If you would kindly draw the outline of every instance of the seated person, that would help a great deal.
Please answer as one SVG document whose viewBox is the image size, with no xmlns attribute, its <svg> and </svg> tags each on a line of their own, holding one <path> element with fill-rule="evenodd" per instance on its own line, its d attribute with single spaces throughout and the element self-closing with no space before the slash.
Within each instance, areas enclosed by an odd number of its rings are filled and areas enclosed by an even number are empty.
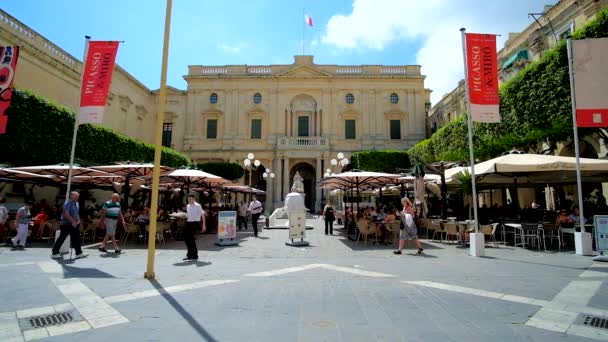
<svg viewBox="0 0 608 342">
<path fill-rule="evenodd" d="M 31 235 L 32 237 L 41 235 L 42 233 L 43 227 L 42 225 L 48 220 L 48 216 L 45 211 L 45 209 L 41 209 L 41 211 L 34 217 Z"/>
<path fill-rule="evenodd" d="M 378 213 L 376 217 L 376 220 L 382 222 L 383 222 L 387 215 L 385 212 L 384 208 L 380 208 Z"/>
<path fill-rule="evenodd" d="M 377 218 L 377 213 L 374 207 L 371 207 L 369 210 L 369 217 L 374 220 Z"/>
<path fill-rule="evenodd" d="M 572 214 L 571 213 L 568 217 L 569 222 L 575 224 L 580 224 L 581 222 L 581 220 L 579 208 L 580 207 L 577 206 L 573 207 Z M 583 218 L 583 225 L 585 220 Z"/>
<path fill-rule="evenodd" d="M 146 225 L 149 224 L 150 218 L 149 209 L 148 207 L 144 207 L 143 211 L 139 214 L 135 220 L 135 223 L 139 225 L 140 231 L 140 238 L 144 237 L 146 233 Z"/>
<path fill-rule="evenodd" d="M 570 224 L 571 222 L 566 210 L 564 209 L 562 209 L 556 219 L 556 224 L 560 225 L 561 226 Z"/>
</svg>

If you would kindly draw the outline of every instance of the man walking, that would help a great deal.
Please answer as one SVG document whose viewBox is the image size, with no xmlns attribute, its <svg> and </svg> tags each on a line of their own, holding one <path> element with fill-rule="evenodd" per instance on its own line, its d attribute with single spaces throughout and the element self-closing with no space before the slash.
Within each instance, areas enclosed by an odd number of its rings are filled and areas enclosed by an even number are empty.
<svg viewBox="0 0 608 342">
<path fill-rule="evenodd" d="M 252 215 L 252 224 L 254 232 L 254 236 L 256 237 L 258 236 L 258 232 L 257 225 L 258 221 L 263 209 L 261 202 L 257 200 L 256 195 L 252 195 L 252 201 L 250 202 L 249 209 Z"/>
<path fill-rule="evenodd" d="M 30 210 L 33 206 L 33 202 L 27 201 L 24 206 L 19 209 L 16 216 L 17 230 L 17 234 L 11 241 L 14 248 L 20 249 L 24 249 L 26 245 L 27 235 L 28 237 L 29 224 L 31 220 L 31 215 Z"/>
<path fill-rule="evenodd" d="M 240 201 L 237 212 L 237 220 L 238 230 L 241 230 L 243 227 L 246 231 L 247 229 L 247 222 L 246 218 L 248 209 L 244 202 Z"/>
<path fill-rule="evenodd" d="M 115 253 L 120 255 L 121 251 L 119 248 L 115 237 L 118 220 L 120 220 L 126 229 L 126 223 L 121 210 L 119 194 L 115 193 L 111 195 L 111 200 L 104 203 L 100 215 L 101 216 L 100 225 L 105 226 L 106 234 L 98 249 L 102 252 L 107 253 L 106 245 L 111 239 L 115 248 Z"/>
<path fill-rule="evenodd" d="M 186 226 L 183 233 L 184 239 L 187 249 L 187 256 L 182 260 L 198 260 L 198 252 L 195 239 L 195 233 L 199 228 L 203 233 L 206 231 L 205 218 L 205 213 L 200 204 L 195 201 L 195 194 L 192 193 L 187 196 L 188 205 L 187 203 L 187 219 Z"/>
<path fill-rule="evenodd" d="M 51 256 L 53 259 L 57 259 L 61 258 L 59 251 L 67 236 L 69 235 L 72 247 L 75 249 L 76 253 L 75 259 L 79 259 L 88 256 L 88 254 L 82 252 L 81 245 L 79 227 L 80 222 L 79 209 L 79 193 L 74 191 L 70 193 L 70 198 L 64 203 L 60 223 L 60 236 L 55 242 Z"/>
</svg>

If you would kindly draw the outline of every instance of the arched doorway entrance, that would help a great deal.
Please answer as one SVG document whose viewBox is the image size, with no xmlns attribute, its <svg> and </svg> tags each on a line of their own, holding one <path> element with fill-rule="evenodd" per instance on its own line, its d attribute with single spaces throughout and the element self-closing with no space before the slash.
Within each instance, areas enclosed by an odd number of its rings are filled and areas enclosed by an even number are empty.
<svg viewBox="0 0 608 342">
<path fill-rule="evenodd" d="M 290 180 L 289 184 L 290 190 L 293 183 L 293 179 L 297 171 L 303 179 L 305 194 L 305 204 L 307 208 L 313 213 L 315 209 L 314 206 L 316 198 L 315 197 L 315 191 L 316 179 L 315 170 L 313 166 L 307 163 L 302 162 L 298 163 L 291 168 L 290 175 Z"/>
</svg>

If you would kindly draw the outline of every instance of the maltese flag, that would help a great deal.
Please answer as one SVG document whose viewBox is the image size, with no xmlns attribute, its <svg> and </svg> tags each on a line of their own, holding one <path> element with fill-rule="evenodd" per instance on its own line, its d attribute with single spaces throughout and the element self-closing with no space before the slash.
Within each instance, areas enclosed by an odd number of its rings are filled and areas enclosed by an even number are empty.
<svg viewBox="0 0 608 342">
<path fill-rule="evenodd" d="M 305 23 L 308 25 L 312 27 L 313 25 L 313 21 L 311 17 L 308 15 L 306 14 L 304 15 Z"/>
</svg>

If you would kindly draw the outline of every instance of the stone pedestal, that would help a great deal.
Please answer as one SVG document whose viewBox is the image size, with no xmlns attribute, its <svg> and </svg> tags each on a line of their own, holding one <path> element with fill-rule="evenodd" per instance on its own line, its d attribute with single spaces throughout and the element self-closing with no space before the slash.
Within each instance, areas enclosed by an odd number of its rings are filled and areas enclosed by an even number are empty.
<svg viewBox="0 0 608 342">
<path fill-rule="evenodd" d="M 470 243 L 470 254 L 471 256 L 480 257 L 485 256 L 485 245 L 484 234 L 482 233 L 472 233 L 469 235 Z"/>
</svg>

